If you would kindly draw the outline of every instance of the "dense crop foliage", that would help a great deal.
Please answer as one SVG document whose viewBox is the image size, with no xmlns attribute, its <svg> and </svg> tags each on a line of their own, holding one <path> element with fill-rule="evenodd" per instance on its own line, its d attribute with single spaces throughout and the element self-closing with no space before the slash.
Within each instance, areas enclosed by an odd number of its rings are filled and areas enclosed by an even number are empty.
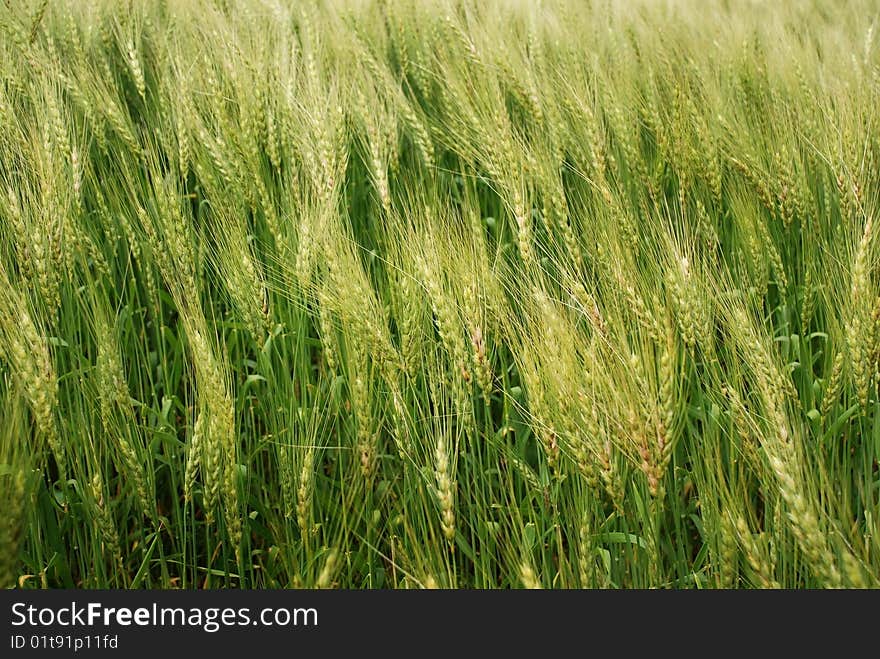
<svg viewBox="0 0 880 659">
<path fill-rule="evenodd" d="M 875 587 L 880 585 L 880 225 L 880 5 L 872 0 L 779 1 L 369 0 L 3 1 L 0 20 L 0 583 L 25 587 Z"/>
</svg>

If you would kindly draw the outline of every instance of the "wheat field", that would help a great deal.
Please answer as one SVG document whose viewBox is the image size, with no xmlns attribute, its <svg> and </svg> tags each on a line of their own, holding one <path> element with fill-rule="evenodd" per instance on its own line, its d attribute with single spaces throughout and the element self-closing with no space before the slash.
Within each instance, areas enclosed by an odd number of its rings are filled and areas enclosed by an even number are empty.
<svg viewBox="0 0 880 659">
<path fill-rule="evenodd" d="M 875 0 L 631 0 L 178 0 L 2 0 L 0 21 L 0 586 L 26 588 L 847 588 L 880 586 L 880 198 L 880 4 Z"/>
</svg>

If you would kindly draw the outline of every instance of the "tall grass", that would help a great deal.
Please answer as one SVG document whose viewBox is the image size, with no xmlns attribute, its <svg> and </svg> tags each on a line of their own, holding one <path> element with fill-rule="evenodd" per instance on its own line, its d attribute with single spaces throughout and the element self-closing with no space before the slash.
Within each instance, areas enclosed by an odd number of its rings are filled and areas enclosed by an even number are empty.
<svg viewBox="0 0 880 659">
<path fill-rule="evenodd" d="M 0 10 L 0 538 L 0 579 L 5 587 L 482 587 L 880 587 L 880 282 L 878 270 L 880 189 L 880 4 L 873 0 L 601 2 L 277 0 L 110 1 L 6 2 Z"/>
</svg>

